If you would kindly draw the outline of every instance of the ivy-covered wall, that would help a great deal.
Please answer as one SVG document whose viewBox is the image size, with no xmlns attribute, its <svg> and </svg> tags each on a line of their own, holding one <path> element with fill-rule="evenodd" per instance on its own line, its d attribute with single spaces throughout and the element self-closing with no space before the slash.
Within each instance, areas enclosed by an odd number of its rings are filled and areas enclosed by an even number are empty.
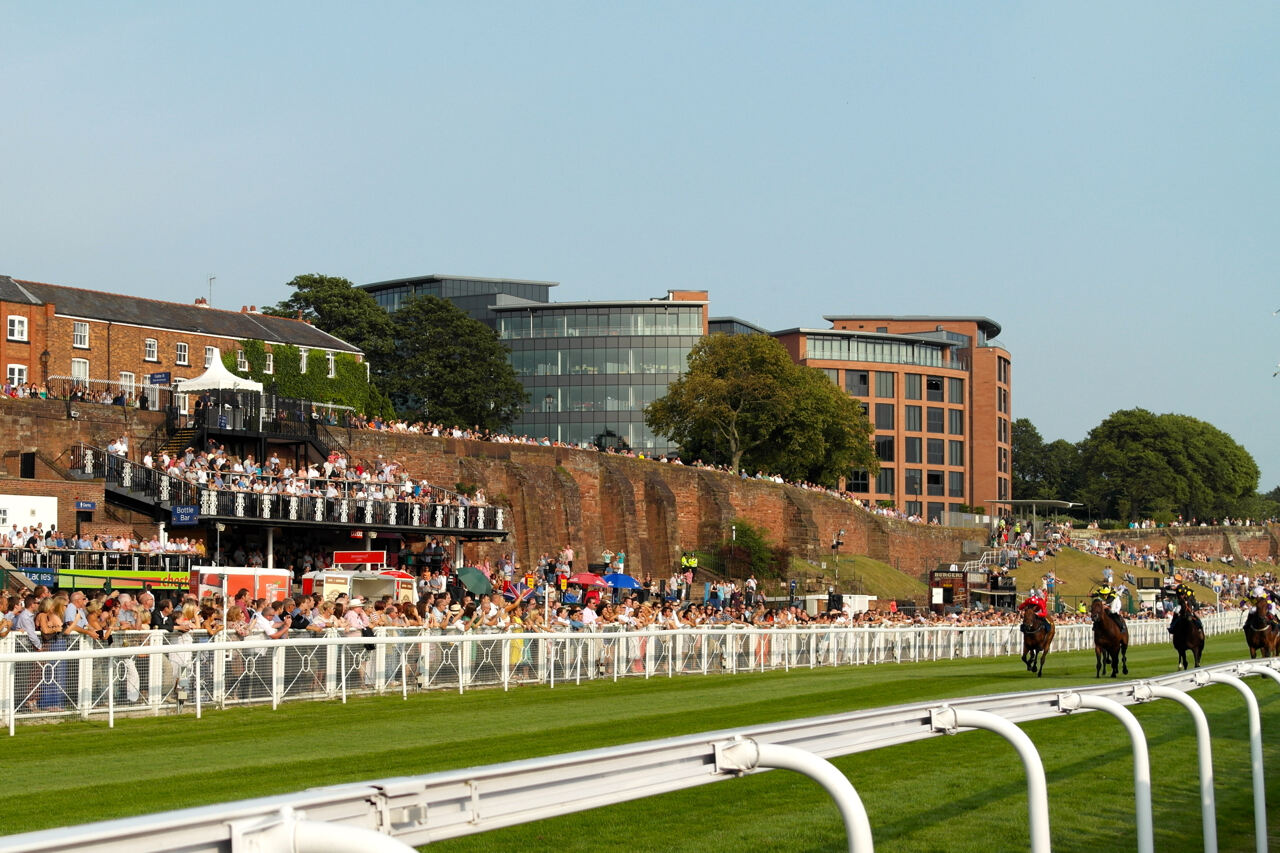
<svg viewBox="0 0 1280 853">
<path fill-rule="evenodd" d="M 262 382 L 265 388 L 275 385 L 277 394 L 287 397 L 307 399 L 315 402 L 351 406 L 359 413 L 388 416 L 391 411 L 389 400 L 367 379 L 366 365 L 351 354 L 335 353 L 334 377 L 328 377 L 327 353 L 323 350 L 309 349 L 305 373 L 301 368 L 301 354 L 299 346 L 272 343 L 273 373 L 265 372 L 267 348 L 260 340 L 243 340 L 239 343 L 249 367 L 247 374 L 238 369 L 236 351 L 222 354 L 224 365 L 232 372 Z"/>
</svg>

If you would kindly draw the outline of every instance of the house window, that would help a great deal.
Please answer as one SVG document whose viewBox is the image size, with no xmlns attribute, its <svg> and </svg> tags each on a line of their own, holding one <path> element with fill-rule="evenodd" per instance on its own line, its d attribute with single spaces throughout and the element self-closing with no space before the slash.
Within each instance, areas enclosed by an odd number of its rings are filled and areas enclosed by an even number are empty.
<svg viewBox="0 0 1280 853">
<path fill-rule="evenodd" d="M 183 366 L 189 365 L 189 351 L 188 344 L 184 342 L 180 342 L 175 344 L 175 361 L 176 365 Z"/>
<path fill-rule="evenodd" d="M 926 428 L 929 433 L 940 433 L 944 432 L 944 410 L 939 407 L 928 407 L 926 417 Z"/>
<path fill-rule="evenodd" d="M 249 369 L 248 361 L 243 350 L 237 350 L 236 358 L 237 364 L 237 370 L 241 372 L 247 372 Z"/>
<path fill-rule="evenodd" d="M 158 362 L 158 343 L 156 339 L 147 338 L 144 342 L 144 360 L 150 362 Z"/>
<path fill-rule="evenodd" d="M 207 368 L 211 367 L 217 355 L 217 349 L 212 346 L 204 346 L 204 367 Z"/>
<path fill-rule="evenodd" d="M 89 348 L 89 326 L 88 322 L 78 321 L 73 321 L 73 340 L 72 344 L 74 348 L 86 349 Z"/>
<path fill-rule="evenodd" d="M 855 397 L 864 397 L 869 396 L 869 383 L 867 371 L 845 370 L 845 388 L 846 392 Z"/>
<path fill-rule="evenodd" d="M 126 400 L 134 395 L 135 391 L 135 374 L 131 372 L 126 372 L 122 371 L 119 375 L 119 389 L 122 394 L 126 395 Z"/>
<path fill-rule="evenodd" d="M 28 334 L 27 319 L 25 316 L 11 315 L 7 319 L 7 336 L 10 341 L 28 341 Z"/>
<path fill-rule="evenodd" d="M 263 371 L 266 374 L 274 374 L 274 356 L 272 352 L 266 352 Z"/>
<path fill-rule="evenodd" d="M 304 375 L 307 371 L 309 350 L 306 348 L 299 348 L 300 358 L 300 372 Z"/>
<path fill-rule="evenodd" d="M 948 432 L 953 435 L 964 435 L 964 411 L 961 409 L 950 409 L 948 412 Z"/>
<path fill-rule="evenodd" d="M 893 398 L 895 395 L 895 374 L 891 372 L 876 371 L 875 375 L 876 397 L 885 398 Z"/>
<path fill-rule="evenodd" d="M 907 399 L 918 400 L 922 399 L 921 383 L 922 377 L 920 374 L 906 374 L 905 377 L 904 397 Z"/>
<path fill-rule="evenodd" d="M 9 384 L 14 385 L 21 385 L 27 383 L 27 366 L 20 364 L 9 364 L 7 367 L 6 378 Z"/>
<path fill-rule="evenodd" d="M 927 455 L 927 463 L 931 465 L 944 465 L 945 443 L 943 439 L 937 439 L 929 438 L 926 443 Z"/>
<path fill-rule="evenodd" d="M 336 374 L 335 354 L 331 351 L 326 353 L 327 378 L 334 378 Z"/>
<path fill-rule="evenodd" d="M 74 358 L 71 361 L 71 376 L 74 381 L 81 384 L 86 384 L 89 379 L 89 369 L 90 367 L 88 359 Z"/>
<path fill-rule="evenodd" d="M 894 404 L 877 403 L 875 406 L 875 429 L 890 430 L 894 429 Z"/>
</svg>

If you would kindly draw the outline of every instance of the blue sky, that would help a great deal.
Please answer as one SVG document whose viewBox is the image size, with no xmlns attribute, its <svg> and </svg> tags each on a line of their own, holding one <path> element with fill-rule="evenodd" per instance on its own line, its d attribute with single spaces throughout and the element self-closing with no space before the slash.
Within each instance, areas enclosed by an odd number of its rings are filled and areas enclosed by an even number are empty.
<svg viewBox="0 0 1280 853">
<path fill-rule="evenodd" d="M 671 288 L 708 288 L 713 311 L 773 327 L 824 327 L 824 313 L 966 314 L 996 319 L 1014 362 L 1014 416 L 1031 418 L 1046 439 L 1079 440 L 1113 410 L 1136 407 L 1198 416 L 1231 434 L 1259 461 L 1262 491 L 1280 484 L 1280 379 L 1271 378 L 1280 357 L 1280 217 L 1279 4 L 1269 3 L 447 3 L 4 3 L 0 3 L 0 89 L 6 122 L 0 137 L 0 274 L 186 302 L 206 293 L 212 273 L 216 307 L 272 303 L 288 296 L 284 283 L 303 271 L 341 275 L 360 283 L 431 272 L 556 280 L 558 300 L 654 297 Z"/>
</svg>

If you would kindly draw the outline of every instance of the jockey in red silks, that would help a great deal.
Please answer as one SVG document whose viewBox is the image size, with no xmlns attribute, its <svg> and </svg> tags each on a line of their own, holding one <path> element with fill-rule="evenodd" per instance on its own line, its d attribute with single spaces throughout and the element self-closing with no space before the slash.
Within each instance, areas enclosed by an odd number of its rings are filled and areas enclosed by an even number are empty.
<svg viewBox="0 0 1280 853">
<path fill-rule="evenodd" d="M 1028 593 L 1028 597 L 1024 600 L 1019 609 L 1034 608 L 1037 615 L 1042 618 L 1047 618 L 1047 598 L 1043 591 L 1039 589 L 1033 589 Z"/>
</svg>

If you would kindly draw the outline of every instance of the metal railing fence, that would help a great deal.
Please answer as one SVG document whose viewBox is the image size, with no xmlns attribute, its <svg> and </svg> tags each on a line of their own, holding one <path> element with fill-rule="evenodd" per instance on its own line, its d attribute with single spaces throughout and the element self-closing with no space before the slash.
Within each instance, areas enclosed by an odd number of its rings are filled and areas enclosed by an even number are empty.
<svg viewBox="0 0 1280 853">
<path fill-rule="evenodd" d="M 15 632 L 0 641 L 0 716 L 13 734 L 17 722 L 51 718 L 105 716 L 111 725 L 118 713 L 202 712 L 203 708 L 312 699 L 342 699 L 355 694 L 387 694 L 509 686 L 526 683 L 554 685 L 572 682 L 868 665 L 1021 654 L 1022 638 L 1017 626 L 888 628 L 829 627 L 775 629 L 719 628 L 571 633 L 448 632 L 378 627 L 374 637 L 347 637 L 331 629 L 321 635 L 301 630 L 281 640 L 223 634 L 144 632 L 116 632 L 109 647 L 83 636 L 53 639 L 48 649 L 36 649 L 25 634 Z M 1093 647 L 1090 624 L 1060 625 L 1054 650 L 1069 651 Z M 1132 645 L 1168 642 L 1166 623 L 1149 621 L 1130 624 Z M 1205 616 L 1206 634 L 1237 630 L 1243 618 L 1238 613 Z"/>
</svg>

